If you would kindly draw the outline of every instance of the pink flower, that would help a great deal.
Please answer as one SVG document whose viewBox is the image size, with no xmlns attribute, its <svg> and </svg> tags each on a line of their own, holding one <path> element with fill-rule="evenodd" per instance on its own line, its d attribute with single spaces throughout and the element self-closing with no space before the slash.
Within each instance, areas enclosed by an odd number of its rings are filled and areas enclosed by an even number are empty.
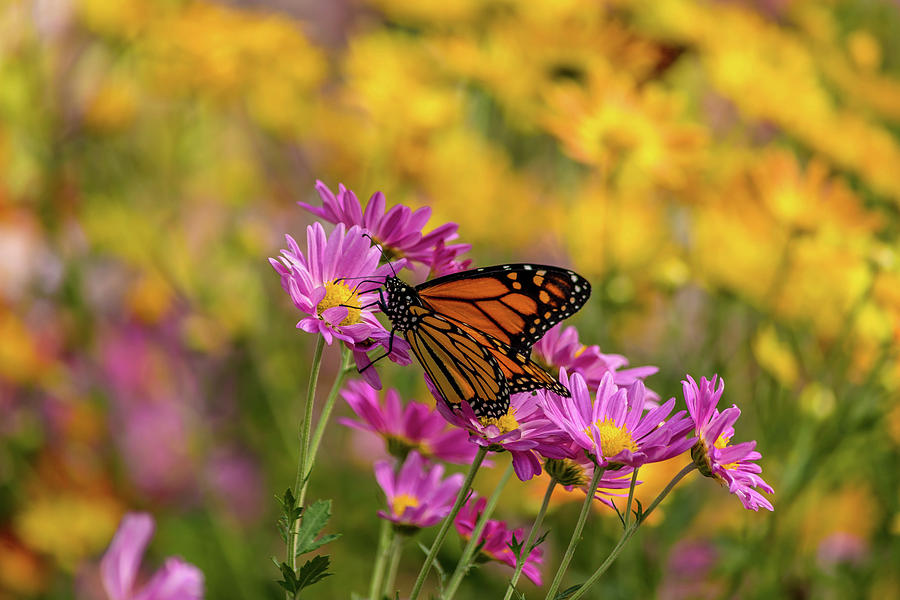
<svg viewBox="0 0 900 600">
<path fill-rule="evenodd" d="M 733 425 L 740 416 L 740 411 L 736 405 L 719 412 L 716 408 L 724 390 L 724 381 L 713 376 L 711 380 L 702 377 L 699 385 L 688 374 L 687 381 L 682 381 L 684 397 L 698 438 L 692 449 L 692 456 L 700 472 L 704 475 L 715 479 L 728 488 L 731 493 L 737 495 L 745 508 L 755 510 L 762 507 L 773 511 L 773 506 L 756 488 L 771 494 L 775 491 L 760 477 L 761 467 L 753 461 L 761 459 L 761 454 L 755 451 L 755 441 L 741 443 L 733 446 L 728 445 L 734 434 Z"/>
<path fill-rule="evenodd" d="M 387 497 L 389 511 L 379 511 L 379 516 L 403 527 L 422 528 L 436 524 L 449 514 L 465 477 L 460 472 L 443 479 L 444 467 L 438 464 L 430 466 L 417 452 L 410 452 L 399 471 L 395 471 L 394 463 L 390 461 L 377 461 L 374 466 L 376 479 Z"/>
<path fill-rule="evenodd" d="M 514 536 L 519 543 L 524 543 L 525 537 L 524 529 L 520 528 L 513 531 L 508 528 L 505 522 L 491 519 L 487 521 L 479 539 L 480 547 L 479 555 L 482 560 L 490 560 L 500 562 L 516 568 L 516 557 L 509 545 L 512 541 Z M 474 495 L 461 509 L 454 522 L 457 530 L 462 537 L 467 540 L 471 538 L 478 520 L 486 505 L 486 501 L 483 497 L 475 500 Z M 542 578 L 539 568 L 543 561 L 543 549 L 539 546 L 531 550 L 525 560 L 525 564 L 522 569 L 522 573 L 538 586 L 542 585 Z"/>
<path fill-rule="evenodd" d="M 637 467 L 645 463 L 662 461 L 682 453 L 692 446 L 693 441 L 685 438 L 685 434 L 693 427 L 682 410 L 666 421 L 675 404 L 674 398 L 657 407 L 645 412 L 645 388 L 640 380 L 625 389 L 616 385 L 610 372 L 603 375 L 593 402 L 584 379 L 578 372 L 569 377 L 563 368 L 559 380 L 571 391 L 571 397 L 565 398 L 543 390 L 538 391 L 547 418 L 570 435 L 576 444 L 591 455 L 599 466 L 622 465 Z"/>
<path fill-rule="evenodd" d="M 447 244 L 458 237 L 456 232 L 458 227 L 455 223 L 447 223 L 423 235 L 421 231 L 431 216 L 431 209 L 425 206 L 414 211 L 405 205 L 396 205 L 385 212 L 386 204 L 384 193 L 377 192 L 370 198 L 364 210 L 354 193 L 340 184 L 336 196 L 322 181 L 317 181 L 316 188 L 323 203 L 322 208 L 298 201 L 300 206 L 327 221 L 349 227 L 358 226 L 371 235 L 382 248 L 388 259 L 405 258 L 410 262 L 428 267 L 432 275 L 448 274 L 457 264 L 456 257 L 470 249 L 468 244 Z M 400 267 L 395 265 L 395 269 L 399 271 Z"/>
<path fill-rule="evenodd" d="M 148 583 L 138 590 L 134 588 L 140 566 L 140 561 L 154 530 L 153 518 L 147 513 L 130 513 L 125 515 L 107 551 L 101 560 L 100 569 L 103 586 L 110 600 L 193 600 L 203 598 L 203 573 L 194 566 L 177 558 L 171 557 L 166 560 L 163 567 L 152 576 Z"/>
<path fill-rule="evenodd" d="M 389 346 L 390 333 L 373 315 L 373 308 L 379 297 L 375 291 L 392 271 L 390 265 L 379 265 L 381 252 L 372 246 L 359 227 L 352 227 L 348 230 L 340 223 L 327 239 L 322 224 L 316 223 L 307 228 L 307 250 L 305 255 L 291 236 L 286 236 L 288 247 L 278 260 L 270 258 L 270 262 L 281 278 L 282 286 L 290 296 L 295 306 L 305 315 L 296 326 L 308 332 L 321 334 L 329 345 L 336 339 L 342 341 L 353 350 L 358 366 L 362 367 L 370 364 L 366 352 L 378 345 Z M 391 359 L 402 364 L 410 363 L 405 340 L 394 337 Z M 364 374 L 375 388 L 381 386 L 375 369 L 365 369 Z M 399 261 L 393 268 L 400 268 L 404 261 Z"/>
<path fill-rule="evenodd" d="M 338 421 L 349 427 L 374 433 L 383 438 L 388 452 L 402 461 L 410 451 L 414 450 L 426 458 L 437 458 L 451 463 L 466 464 L 471 463 L 477 451 L 477 447 L 469 443 L 466 433 L 456 428 L 448 428 L 446 421 L 426 404 L 411 401 L 404 407 L 397 390 L 390 389 L 384 395 L 384 407 L 380 402 L 378 393 L 363 381 L 352 381 L 340 392 L 360 420 L 342 418 Z"/>
<path fill-rule="evenodd" d="M 628 365 L 628 360 L 622 355 L 601 353 L 598 345 L 586 346 L 580 343 L 577 329 L 572 326 L 564 328 L 560 323 L 549 330 L 533 347 L 534 357 L 536 361 L 547 367 L 553 372 L 563 368 L 569 373 L 578 372 L 585 380 L 589 388 L 599 387 L 602 377 L 607 373 L 612 373 L 614 383 L 619 386 L 628 386 L 658 372 L 658 367 L 650 366 L 622 369 Z M 650 399 L 655 402 L 659 399 L 655 393 L 649 391 Z"/>
<path fill-rule="evenodd" d="M 562 459 L 570 455 L 568 436 L 545 417 L 538 403 L 537 396 L 529 392 L 515 394 L 510 397 L 510 408 L 507 414 L 499 418 L 477 417 L 467 402 L 452 409 L 442 398 L 426 375 L 428 387 L 437 400 L 437 411 L 450 423 L 468 431 L 470 441 L 489 450 L 510 452 L 515 472 L 521 481 L 525 481 L 541 473 L 541 457 Z"/>
</svg>

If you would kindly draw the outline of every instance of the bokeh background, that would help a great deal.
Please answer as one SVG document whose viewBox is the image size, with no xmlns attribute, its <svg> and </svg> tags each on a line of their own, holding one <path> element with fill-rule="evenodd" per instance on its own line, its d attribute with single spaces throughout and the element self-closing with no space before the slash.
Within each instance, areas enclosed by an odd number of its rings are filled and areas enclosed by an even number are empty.
<svg viewBox="0 0 900 600">
<path fill-rule="evenodd" d="M 310 218 L 294 202 L 316 202 L 314 180 L 350 186 L 362 199 L 381 189 L 390 203 L 433 207 L 432 225 L 455 221 L 476 265 L 537 260 L 570 265 L 595 284 L 591 303 L 575 319 L 582 341 L 662 369 L 647 384 L 665 397 L 678 395 L 683 374 L 725 376 L 727 400 L 745 411 L 735 441 L 758 440 L 765 477 L 775 488 L 775 513 L 749 513 L 708 479 L 689 477 L 631 544 L 595 592 L 602 598 L 900 598 L 900 241 L 900 4 L 887 0 L 629 1 L 379 0 L 363 1 L 6 0 L 0 4 L 0 598 L 101 598 L 96 565 L 125 510 L 149 510 L 159 526 L 146 563 L 178 554 L 205 572 L 208 598 L 279 598 L 270 556 L 282 554 L 274 496 L 293 483 L 299 420 L 314 338 L 293 328 L 298 317 L 266 259 L 279 253 L 285 232 L 302 239 Z M 372 443 L 332 423 L 309 495 L 335 501 L 330 531 L 345 534 L 328 546 L 337 574 L 311 589 L 312 598 L 346 598 L 366 590 L 382 496 L 371 474 Z M 570 582 L 583 581 L 617 538 L 618 518 L 598 509 L 571 571 Z M 497 514 L 512 523 L 529 525 L 546 483 L 511 484 Z M 562 494 L 549 514 L 548 562 L 554 568 L 579 508 Z M 428 400 L 418 368 L 384 365 L 383 380 L 410 398 Z M 486 567 L 471 575 L 459 598 L 502 589 L 510 572 Z M 641 472 L 652 495 L 685 460 Z M 420 562 L 411 548 L 400 570 L 400 588 L 408 590 Z M 326 350 L 322 389 L 337 368 L 338 351 Z M 487 495 L 496 473 L 486 472 L 475 486 Z M 454 542 L 441 555 L 451 566 L 459 545 Z"/>
</svg>

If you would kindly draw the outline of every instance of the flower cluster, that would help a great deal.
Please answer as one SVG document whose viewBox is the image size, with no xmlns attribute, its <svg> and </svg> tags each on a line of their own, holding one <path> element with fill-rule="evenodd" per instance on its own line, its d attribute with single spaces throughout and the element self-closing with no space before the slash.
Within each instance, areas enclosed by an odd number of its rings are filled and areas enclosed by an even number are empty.
<svg viewBox="0 0 900 600">
<path fill-rule="evenodd" d="M 504 521 L 488 519 L 478 540 L 479 554 L 475 562 L 484 562 L 493 561 L 505 564 L 511 567 L 516 568 L 516 556 L 511 547 L 512 542 L 523 543 L 524 539 L 524 529 L 520 528 L 514 530 L 510 529 Z M 454 525 L 462 538 L 469 540 L 472 536 L 479 518 L 485 509 L 486 499 L 472 497 L 460 511 L 454 521 Z M 525 558 L 525 563 L 522 571 L 535 585 L 542 586 L 542 579 L 540 567 L 543 563 L 543 549 L 539 546 L 532 549 Z"/>
</svg>

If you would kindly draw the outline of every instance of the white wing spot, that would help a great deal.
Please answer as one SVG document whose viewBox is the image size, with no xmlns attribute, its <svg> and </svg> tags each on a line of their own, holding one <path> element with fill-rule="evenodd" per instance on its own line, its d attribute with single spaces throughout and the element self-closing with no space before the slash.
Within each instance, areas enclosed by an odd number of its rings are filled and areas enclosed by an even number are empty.
<svg viewBox="0 0 900 600">
<path fill-rule="evenodd" d="M 570 277 L 573 282 L 577 282 L 579 279 L 579 277 L 574 273 L 570 271 L 571 275 Z"/>
<path fill-rule="evenodd" d="M 524 264 L 523 269 L 528 271 L 532 270 L 533 267 L 530 265 L 525 265 Z"/>
</svg>

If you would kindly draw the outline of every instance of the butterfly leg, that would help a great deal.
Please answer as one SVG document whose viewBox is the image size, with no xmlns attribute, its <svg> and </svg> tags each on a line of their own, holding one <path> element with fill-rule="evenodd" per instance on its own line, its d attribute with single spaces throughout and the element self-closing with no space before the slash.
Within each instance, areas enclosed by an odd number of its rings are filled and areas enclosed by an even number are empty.
<svg viewBox="0 0 900 600">
<path fill-rule="evenodd" d="M 357 369 L 359 373 L 365 372 L 368 368 L 372 367 L 375 363 L 387 357 L 391 354 L 393 345 L 394 335 L 395 335 L 393 330 L 391 330 L 389 338 L 388 347 L 386 353 L 370 361 L 370 363 L 363 367 Z"/>
</svg>

